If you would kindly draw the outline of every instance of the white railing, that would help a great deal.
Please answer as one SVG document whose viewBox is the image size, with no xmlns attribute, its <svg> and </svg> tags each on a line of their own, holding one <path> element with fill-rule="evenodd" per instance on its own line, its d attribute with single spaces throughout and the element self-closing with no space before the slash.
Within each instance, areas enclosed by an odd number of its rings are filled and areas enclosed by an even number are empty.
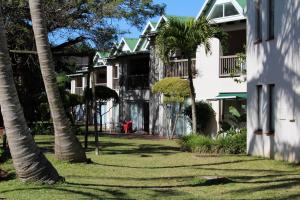
<svg viewBox="0 0 300 200">
<path fill-rule="evenodd" d="M 234 55 L 230 56 L 221 56 L 220 59 L 220 63 L 219 76 L 222 77 L 234 77 L 241 76 L 245 71 L 245 63 L 243 63 L 238 59 L 240 59 L 237 55 Z"/>
<path fill-rule="evenodd" d="M 181 59 L 179 60 L 172 60 L 169 65 L 165 66 L 164 69 L 164 73 L 165 77 L 180 77 L 184 78 L 188 77 L 188 59 Z M 192 59 L 192 67 L 193 75 L 197 74 L 196 73 L 196 58 Z"/>
</svg>

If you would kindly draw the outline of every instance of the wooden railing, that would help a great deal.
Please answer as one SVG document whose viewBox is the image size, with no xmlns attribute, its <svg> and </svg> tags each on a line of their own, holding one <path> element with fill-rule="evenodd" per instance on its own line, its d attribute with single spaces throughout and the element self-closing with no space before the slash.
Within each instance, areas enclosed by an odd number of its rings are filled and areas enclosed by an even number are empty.
<svg viewBox="0 0 300 200">
<path fill-rule="evenodd" d="M 245 63 L 241 62 L 240 58 L 238 56 L 234 55 L 232 56 L 221 56 L 220 59 L 220 63 L 219 76 L 222 77 L 237 77 L 242 75 L 245 71 Z"/>
<path fill-rule="evenodd" d="M 188 76 L 188 59 L 181 59 L 179 60 L 174 60 L 170 62 L 170 65 L 164 67 L 164 76 L 167 77 L 176 77 L 187 78 Z M 196 73 L 196 59 L 192 59 L 192 67 L 193 75 L 197 74 Z"/>
</svg>

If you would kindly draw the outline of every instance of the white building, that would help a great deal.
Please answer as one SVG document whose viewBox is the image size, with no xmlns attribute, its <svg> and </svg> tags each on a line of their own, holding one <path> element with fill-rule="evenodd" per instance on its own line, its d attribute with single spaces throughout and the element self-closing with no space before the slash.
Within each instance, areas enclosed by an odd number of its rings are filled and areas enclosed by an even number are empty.
<svg viewBox="0 0 300 200">
<path fill-rule="evenodd" d="M 294 162 L 300 162 L 300 120 L 300 103 L 299 99 L 300 91 L 300 58 L 299 54 L 300 34 L 300 0 L 254 0 L 248 2 L 247 64 L 248 68 L 247 74 L 248 84 L 248 127 L 247 149 L 249 154 Z"/>
<path fill-rule="evenodd" d="M 247 91 L 246 82 L 237 83 L 234 79 L 244 79 L 243 69 L 241 72 L 235 72 L 236 68 L 239 63 L 237 53 L 245 53 L 246 37 L 246 18 L 245 14 L 246 10 L 246 0 L 218 0 L 214 1 L 210 0 L 206 0 L 196 19 L 202 17 L 206 17 L 210 23 L 217 24 L 228 34 L 227 46 L 223 47 L 218 39 L 214 38 L 211 39 L 211 52 L 207 54 L 203 46 L 198 47 L 196 55 L 196 65 L 197 75 L 194 81 L 197 100 L 202 100 L 210 102 L 216 114 L 215 122 L 213 121 L 209 130 L 210 134 L 215 134 L 220 128 L 221 124 L 226 123 L 229 113 L 229 107 L 233 106 L 239 110 L 242 113 L 246 111 L 246 107 Z M 246 66 L 241 66 L 242 68 Z"/>
<path fill-rule="evenodd" d="M 149 22 L 144 29 L 139 39 L 123 38 L 115 50 L 111 54 L 109 65 L 116 66 L 118 74 L 115 78 L 120 79 L 119 92 L 120 97 L 119 112 L 119 116 L 109 113 L 108 116 L 108 122 L 113 121 L 118 122 L 129 118 L 133 120 L 133 125 L 136 130 L 142 130 L 155 134 L 166 135 L 166 118 L 160 95 L 152 94 L 150 88 L 156 82 L 166 77 L 176 77 L 187 78 L 187 60 L 175 56 L 171 62 L 171 66 L 164 66 L 157 54 L 155 43 L 155 36 L 160 27 L 167 21 L 169 17 L 175 17 L 182 20 L 196 19 L 193 17 L 173 16 L 163 15 L 157 23 Z M 220 124 L 226 122 L 230 106 L 234 106 L 242 112 L 245 112 L 247 95 L 245 82 L 239 83 L 235 82 L 233 76 L 240 79 L 243 74 L 235 72 L 238 61 L 237 53 L 241 53 L 245 51 L 246 39 L 246 18 L 245 14 L 246 0 L 206 0 L 197 17 L 196 20 L 200 17 L 206 17 L 210 22 L 219 24 L 228 34 L 228 46 L 223 47 L 218 39 L 211 38 L 211 50 L 210 54 L 206 54 L 203 47 L 199 46 L 193 60 L 193 65 L 195 73 L 194 83 L 196 94 L 196 100 L 210 102 L 216 114 L 207 133 L 213 135 L 220 129 Z M 188 118 L 182 114 L 179 120 L 176 131 L 177 135 L 185 134 L 191 131 Z M 113 67 L 107 67 L 107 86 L 112 87 L 112 77 L 110 70 Z"/>
</svg>

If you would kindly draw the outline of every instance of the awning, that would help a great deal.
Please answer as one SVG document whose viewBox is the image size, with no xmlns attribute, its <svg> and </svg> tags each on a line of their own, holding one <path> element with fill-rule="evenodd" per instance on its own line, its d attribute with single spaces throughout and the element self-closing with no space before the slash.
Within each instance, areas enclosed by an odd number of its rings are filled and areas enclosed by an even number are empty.
<svg viewBox="0 0 300 200">
<path fill-rule="evenodd" d="M 213 99 L 210 100 L 216 100 L 231 99 L 247 99 L 247 93 L 245 92 L 234 92 L 232 93 L 219 93 L 219 95 Z"/>
</svg>

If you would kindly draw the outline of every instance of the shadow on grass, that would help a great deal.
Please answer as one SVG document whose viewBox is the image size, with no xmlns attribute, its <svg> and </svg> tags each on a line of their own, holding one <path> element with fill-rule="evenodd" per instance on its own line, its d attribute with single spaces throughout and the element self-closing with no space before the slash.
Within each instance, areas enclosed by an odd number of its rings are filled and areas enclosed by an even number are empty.
<svg viewBox="0 0 300 200">
<path fill-rule="evenodd" d="M 199 169 L 210 170 L 236 170 L 241 171 L 241 170 L 245 171 L 249 170 L 250 171 L 269 171 L 276 172 L 273 170 L 264 170 L 258 169 L 260 170 L 244 169 L 229 169 L 211 168 L 201 168 L 204 166 L 209 166 L 222 165 L 239 163 L 246 162 L 257 161 L 262 159 L 249 159 L 247 160 L 239 160 L 223 162 L 211 163 L 198 164 L 188 165 L 183 165 L 165 166 L 155 166 L 151 167 L 147 166 L 142 167 L 136 166 L 122 165 L 106 164 L 102 163 L 98 163 L 94 162 L 93 164 L 102 166 L 111 167 L 125 168 L 142 169 L 155 169 L 180 168 L 195 168 L 199 167 Z M 279 172 L 283 172 L 281 171 L 276 171 Z"/>
</svg>

